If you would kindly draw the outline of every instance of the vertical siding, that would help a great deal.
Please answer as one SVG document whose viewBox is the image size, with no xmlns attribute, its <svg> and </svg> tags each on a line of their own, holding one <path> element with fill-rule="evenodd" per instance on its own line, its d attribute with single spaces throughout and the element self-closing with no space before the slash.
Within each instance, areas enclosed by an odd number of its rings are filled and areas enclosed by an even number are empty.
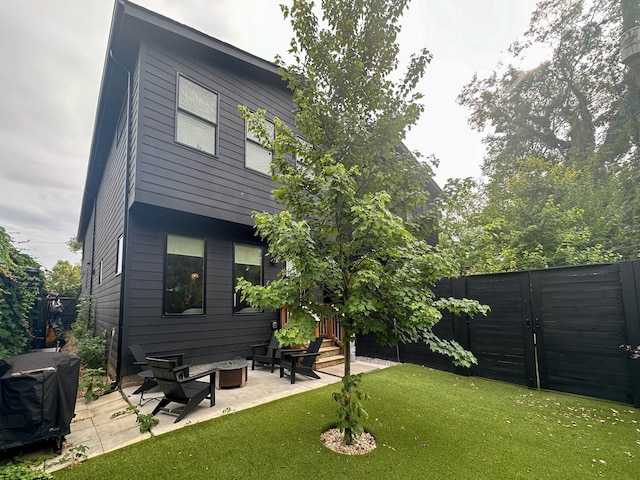
<svg viewBox="0 0 640 480">
<path fill-rule="evenodd" d="M 265 341 L 271 333 L 271 322 L 278 319 L 278 314 L 274 312 L 254 314 L 232 314 L 233 298 L 232 251 L 234 242 L 257 243 L 251 228 L 155 208 L 138 206 L 132 210 L 130 227 L 129 260 L 129 270 L 127 278 L 127 294 L 125 341 L 123 348 L 126 354 L 128 345 L 139 343 L 147 353 L 158 352 L 184 352 L 189 363 L 195 364 L 250 355 L 250 344 Z M 164 285 L 165 245 L 167 233 L 206 238 L 205 315 L 179 316 L 163 316 L 162 298 Z M 264 267 L 265 280 L 275 279 L 279 269 L 265 260 Z M 132 372 L 131 364 L 124 369 Z"/>
<path fill-rule="evenodd" d="M 146 203 L 209 217 L 251 225 L 250 213 L 255 210 L 277 211 L 270 192 L 275 187 L 270 177 L 245 168 L 244 163 L 245 126 L 237 108 L 240 103 L 253 109 L 264 108 L 293 126 L 293 104 L 284 83 L 278 86 L 262 82 L 258 77 L 242 73 L 225 65 L 215 57 L 199 58 L 195 53 L 189 56 L 174 50 L 168 45 L 143 44 L 141 48 L 140 73 L 139 151 L 137 160 L 136 199 Z M 178 73 L 182 74 L 217 93 L 219 97 L 218 120 L 218 144 L 216 156 L 208 155 L 175 142 L 175 118 L 176 82 Z"/>
</svg>

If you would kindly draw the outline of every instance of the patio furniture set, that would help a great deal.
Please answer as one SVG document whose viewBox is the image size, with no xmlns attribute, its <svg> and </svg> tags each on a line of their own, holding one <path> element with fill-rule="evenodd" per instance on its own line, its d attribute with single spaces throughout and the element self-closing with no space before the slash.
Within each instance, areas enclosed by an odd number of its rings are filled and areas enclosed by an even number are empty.
<svg viewBox="0 0 640 480">
<path fill-rule="evenodd" d="M 144 393 L 157 385 L 164 395 L 152 412 L 153 416 L 161 411 L 177 416 L 175 423 L 182 419 L 205 399 L 209 399 L 209 407 L 215 406 L 215 389 L 224 388 L 245 387 L 249 361 L 242 359 L 227 360 L 214 363 L 206 370 L 196 374 L 190 373 L 190 365 L 184 363 L 184 354 L 172 354 L 147 356 L 139 344 L 128 347 L 134 358 L 134 364 L 142 369 L 137 375 L 143 379 L 143 383 L 133 394 L 140 394 L 139 406 L 153 399 L 144 399 Z M 312 368 L 323 340 L 320 336 L 312 341 L 306 349 L 279 349 L 277 338 L 273 335 L 269 343 L 252 345 L 251 367 L 254 371 L 256 363 L 269 366 L 272 374 L 278 364 L 281 376 L 290 375 L 291 384 L 295 383 L 296 373 L 312 378 L 321 379 Z M 177 410 L 168 407 L 175 402 L 184 406 Z M 208 376 L 208 381 L 197 381 Z"/>
</svg>

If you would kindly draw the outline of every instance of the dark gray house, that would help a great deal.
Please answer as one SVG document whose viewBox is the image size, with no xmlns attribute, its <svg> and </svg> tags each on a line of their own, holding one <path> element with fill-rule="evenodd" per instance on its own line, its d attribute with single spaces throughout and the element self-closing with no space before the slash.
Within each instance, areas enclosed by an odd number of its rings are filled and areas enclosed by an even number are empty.
<svg viewBox="0 0 640 480">
<path fill-rule="evenodd" d="M 97 332 L 107 331 L 110 365 L 117 378 L 135 371 L 128 346 L 139 343 L 147 353 L 184 352 L 190 363 L 195 364 L 250 355 L 250 344 L 267 340 L 280 313 L 252 311 L 235 293 L 235 279 L 240 275 L 257 283 L 275 278 L 281 266 L 272 264 L 266 256 L 266 246 L 254 235 L 252 211 L 278 211 L 270 193 L 275 186 L 269 174 L 271 155 L 248 131 L 237 107 L 242 104 L 254 110 L 260 108 L 294 126 L 292 95 L 273 64 L 125 0 L 116 0 L 103 72 L 77 238 L 83 243 L 82 294 L 91 296 Z M 428 187 L 433 194 L 440 190 L 433 181 Z"/>
<path fill-rule="evenodd" d="M 293 125 L 294 102 L 275 65 L 193 29 L 124 0 L 116 0 L 100 90 L 77 238 L 83 242 L 82 279 L 83 294 L 91 295 L 97 332 L 107 330 L 110 361 L 118 376 L 132 371 L 128 345 L 139 343 L 148 352 L 185 352 L 191 364 L 248 355 L 250 344 L 268 339 L 279 313 L 251 311 L 234 293 L 234 283 L 239 273 L 260 283 L 276 277 L 279 267 L 265 259 L 266 247 L 254 236 L 252 210 L 277 211 L 270 193 L 275 186 L 268 174 L 271 154 L 249 134 L 237 108 L 240 103 L 252 109 L 263 108 Z"/>
</svg>

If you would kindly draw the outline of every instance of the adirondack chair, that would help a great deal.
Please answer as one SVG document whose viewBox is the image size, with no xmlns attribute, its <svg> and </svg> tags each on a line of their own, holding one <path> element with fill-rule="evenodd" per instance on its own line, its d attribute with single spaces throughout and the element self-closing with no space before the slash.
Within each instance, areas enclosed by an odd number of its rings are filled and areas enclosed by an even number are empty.
<svg viewBox="0 0 640 480">
<path fill-rule="evenodd" d="M 256 362 L 266 365 L 271 365 L 271 373 L 273 373 L 275 364 L 279 364 L 281 355 L 277 338 L 273 335 L 269 343 L 255 344 L 251 345 L 252 355 L 252 363 L 251 367 L 254 371 Z"/>
<path fill-rule="evenodd" d="M 145 401 L 144 397 L 144 393 L 152 388 L 158 386 L 157 382 L 153 378 L 153 374 L 146 359 L 147 356 L 142 348 L 140 344 L 129 345 L 128 349 L 134 358 L 134 365 L 138 366 L 141 370 L 137 375 L 143 379 L 143 384 L 131 394 L 134 395 L 140 394 L 139 405 L 144 405 Z M 177 365 L 183 365 L 184 353 L 177 353 L 175 354 L 153 354 L 154 358 L 165 358 L 174 359 L 177 361 Z M 186 374 L 188 377 L 188 370 Z"/>
<path fill-rule="evenodd" d="M 147 357 L 147 361 L 154 375 L 154 379 L 158 384 L 164 395 L 152 412 L 152 416 L 161 411 L 171 414 L 178 415 L 174 423 L 179 421 L 207 398 L 211 399 L 209 407 L 215 406 L 215 373 L 218 369 L 214 368 L 192 376 L 187 375 L 189 365 L 177 365 L 176 359 L 171 359 Z M 178 412 L 166 407 L 171 403 L 178 403 L 184 405 Z M 210 382 L 204 383 L 196 380 L 208 376 Z"/>
<path fill-rule="evenodd" d="M 320 354 L 319 350 L 323 340 L 323 337 L 318 337 L 310 343 L 307 349 L 297 350 L 281 350 L 280 373 L 281 378 L 284 376 L 286 371 L 290 371 L 291 384 L 295 384 L 295 377 L 297 373 L 315 379 L 321 379 L 313 370 L 312 367 L 316 357 Z"/>
</svg>

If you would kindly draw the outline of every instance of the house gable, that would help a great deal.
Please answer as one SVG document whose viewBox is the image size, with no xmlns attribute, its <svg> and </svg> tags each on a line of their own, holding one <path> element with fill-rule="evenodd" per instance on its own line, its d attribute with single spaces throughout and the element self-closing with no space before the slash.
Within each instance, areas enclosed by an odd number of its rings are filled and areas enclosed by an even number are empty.
<svg viewBox="0 0 640 480">
<path fill-rule="evenodd" d="M 161 127 L 156 123 L 156 131 L 144 132 L 143 128 L 153 124 L 154 115 L 158 115 L 151 100 L 153 85 L 145 81 L 152 81 L 154 73 L 168 74 L 167 68 L 174 68 L 173 79 L 168 82 L 175 84 L 177 73 L 186 72 L 197 77 L 205 76 L 208 82 L 215 82 L 215 77 L 209 77 L 212 69 L 220 69 L 218 88 L 237 88 L 234 94 L 220 99 L 227 117 L 232 116 L 233 102 L 244 103 L 253 108 L 273 109 L 286 120 L 291 118 L 293 106 L 285 84 L 281 79 L 276 65 L 180 23 L 124 0 L 116 0 L 101 82 L 79 224 L 78 239 L 82 241 L 87 232 L 94 200 L 103 177 L 111 144 L 120 112 L 128 93 L 127 84 L 131 81 L 131 125 L 132 137 L 129 205 L 139 200 L 159 205 L 165 192 L 157 192 L 148 186 L 140 198 L 135 190 L 137 175 L 144 170 L 136 161 L 147 135 L 152 135 Z M 245 192 L 237 192 L 237 198 L 247 212 L 261 204 L 273 185 L 269 178 L 257 179 L 246 175 L 239 178 L 250 182 Z M 241 119 L 238 115 L 223 131 L 238 143 Z M 178 153 L 178 158 L 188 156 L 189 149 L 165 138 L 165 147 Z M 155 91 L 156 97 L 164 97 L 165 106 L 171 110 L 170 100 L 175 103 L 175 85 L 162 93 Z M 165 122 L 163 129 L 175 129 L 175 116 L 165 111 L 163 119 L 155 121 Z M 173 200 L 172 207 L 188 209 L 189 198 Z M 213 208 L 196 201 L 194 207 L 200 203 L 198 214 L 210 214 Z M 169 64 L 156 63 L 158 53 L 166 49 L 169 53 L 164 58 Z M 182 189 L 191 188 L 200 196 L 207 197 L 205 192 L 187 182 Z M 227 150 L 237 156 L 243 144 Z M 238 78 L 245 79 L 236 85 L 226 85 L 227 80 L 236 82 Z M 263 190 L 259 199 L 253 196 L 256 189 Z M 167 188 L 180 190 L 177 182 Z M 145 89 L 137 98 L 137 87 Z M 150 111 L 140 111 L 148 106 Z M 148 166 L 146 178 L 150 175 Z M 153 71 L 159 67 L 161 72 Z M 251 105 L 252 95 L 255 103 Z"/>
</svg>

